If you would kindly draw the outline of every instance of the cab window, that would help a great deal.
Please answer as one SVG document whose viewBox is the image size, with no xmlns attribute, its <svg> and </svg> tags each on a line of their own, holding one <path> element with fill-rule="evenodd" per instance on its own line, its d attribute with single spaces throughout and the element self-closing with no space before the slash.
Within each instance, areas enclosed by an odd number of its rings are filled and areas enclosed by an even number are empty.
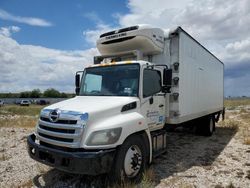
<svg viewBox="0 0 250 188">
<path fill-rule="evenodd" d="M 151 96 L 155 94 L 160 92 L 161 90 L 161 75 L 160 71 L 156 70 L 148 69 L 144 69 L 143 74 L 143 96 L 144 98 L 150 96 Z"/>
</svg>

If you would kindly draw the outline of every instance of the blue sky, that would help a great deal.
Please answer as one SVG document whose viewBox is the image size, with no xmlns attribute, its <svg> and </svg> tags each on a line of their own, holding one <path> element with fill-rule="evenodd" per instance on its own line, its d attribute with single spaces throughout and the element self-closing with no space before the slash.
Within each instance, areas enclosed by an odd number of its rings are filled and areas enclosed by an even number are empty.
<svg viewBox="0 0 250 188">
<path fill-rule="evenodd" d="M 15 16 L 26 17 L 31 17 L 42 18 L 52 25 L 41 27 L 36 27 L 23 23 L 17 23 L 14 21 L 1 19 L 0 23 L 0 27 L 3 27 L 7 25 L 15 25 L 21 28 L 23 32 L 16 33 L 13 37 L 14 39 L 23 44 L 30 44 L 65 50 L 79 50 L 89 48 L 89 44 L 84 42 L 82 31 L 90 29 L 94 29 L 97 19 L 100 17 L 112 26 L 118 25 L 114 18 L 116 13 L 123 14 L 128 12 L 125 1 L 109 0 L 108 3 L 106 1 L 88 0 L 73 0 L 75 1 L 65 0 L 26 0 L 19 1 L 17 0 L 0 0 L 0 9 L 1 9 Z"/>
<path fill-rule="evenodd" d="M 106 1 L 88 0 L 0 0 L 0 92 L 17 92 L 31 90 L 37 88 L 44 90 L 52 87 L 61 91 L 74 93 L 74 73 L 93 63 L 93 56 L 97 55 L 98 51 L 95 47 L 95 42 L 101 33 L 123 27 L 139 24 L 149 24 L 161 28 L 167 32 L 171 29 L 177 26 L 181 26 L 202 44 L 224 62 L 225 66 L 225 96 L 250 96 L 250 0 L 208 0 L 153 0 L 129 0 L 125 1 L 113 0 Z"/>
</svg>

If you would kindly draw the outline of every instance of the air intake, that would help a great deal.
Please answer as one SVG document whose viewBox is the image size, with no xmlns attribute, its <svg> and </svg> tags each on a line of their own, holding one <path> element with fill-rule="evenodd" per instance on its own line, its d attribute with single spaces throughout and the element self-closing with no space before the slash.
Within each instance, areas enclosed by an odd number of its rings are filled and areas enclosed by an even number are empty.
<svg viewBox="0 0 250 188">
<path fill-rule="evenodd" d="M 101 35 L 100 34 L 100 38 L 108 36 L 115 34 L 116 34 L 129 31 L 136 30 L 140 27 L 138 26 L 130 26 L 132 27 L 128 27 L 117 30 L 112 31 L 105 33 Z"/>
</svg>

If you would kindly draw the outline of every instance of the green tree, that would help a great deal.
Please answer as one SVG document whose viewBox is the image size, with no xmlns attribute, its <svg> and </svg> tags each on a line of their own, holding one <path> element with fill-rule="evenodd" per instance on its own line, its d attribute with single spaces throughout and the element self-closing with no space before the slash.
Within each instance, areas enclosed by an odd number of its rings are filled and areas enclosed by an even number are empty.
<svg viewBox="0 0 250 188">
<path fill-rule="evenodd" d="M 41 94 L 41 91 L 39 89 L 35 89 L 30 92 L 30 97 L 35 98 L 40 98 Z"/>
<path fill-rule="evenodd" d="M 67 98 L 68 97 L 66 93 L 62 92 L 60 97 L 63 98 Z"/>
<path fill-rule="evenodd" d="M 48 97 L 59 98 L 61 96 L 60 92 L 53 88 L 48 88 L 50 89 L 45 90 L 43 94 L 44 97 Z"/>
<path fill-rule="evenodd" d="M 20 93 L 20 98 L 29 98 L 30 97 L 30 93 L 32 92 L 26 91 Z"/>
</svg>

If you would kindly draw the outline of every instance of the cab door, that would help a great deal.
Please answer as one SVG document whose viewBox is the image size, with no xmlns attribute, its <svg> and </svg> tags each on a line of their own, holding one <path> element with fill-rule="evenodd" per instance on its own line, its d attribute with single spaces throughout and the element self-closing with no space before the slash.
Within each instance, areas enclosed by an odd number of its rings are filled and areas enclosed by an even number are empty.
<svg viewBox="0 0 250 188">
<path fill-rule="evenodd" d="M 162 85 L 161 72 L 158 70 L 149 68 L 145 68 L 143 71 L 142 76 L 143 74 L 142 83 L 142 89 L 141 110 L 146 120 L 146 122 L 150 130 L 154 130 L 159 129 L 163 127 L 165 123 L 165 108 L 166 110 L 165 103 L 165 94 L 161 92 L 162 90 Z"/>
</svg>

